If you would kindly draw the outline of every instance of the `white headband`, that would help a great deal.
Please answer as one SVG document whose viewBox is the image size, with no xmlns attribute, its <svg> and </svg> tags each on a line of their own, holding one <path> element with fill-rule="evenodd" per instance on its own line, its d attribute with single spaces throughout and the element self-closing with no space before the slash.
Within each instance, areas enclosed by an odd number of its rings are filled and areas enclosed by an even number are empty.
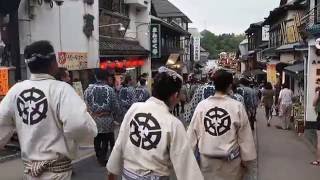
<svg viewBox="0 0 320 180">
<path fill-rule="evenodd" d="M 39 58 L 42 59 L 49 59 L 54 55 L 56 54 L 53 52 L 50 53 L 46 55 L 39 54 L 35 54 L 37 53 L 30 55 L 32 56 L 28 59 L 25 59 L 25 63 L 27 64 L 35 61 Z"/>
</svg>

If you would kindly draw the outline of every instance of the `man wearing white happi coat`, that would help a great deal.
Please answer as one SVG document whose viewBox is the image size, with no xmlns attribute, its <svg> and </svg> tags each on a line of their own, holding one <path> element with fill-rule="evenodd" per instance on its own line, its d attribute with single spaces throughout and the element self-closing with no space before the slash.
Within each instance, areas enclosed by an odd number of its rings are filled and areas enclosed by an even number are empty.
<svg viewBox="0 0 320 180">
<path fill-rule="evenodd" d="M 169 180 L 170 172 L 174 171 L 178 180 L 203 180 L 203 177 L 198 166 L 187 137 L 183 124 L 169 112 L 169 108 L 173 108 L 179 100 L 179 94 L 182 83 L 182 77 L 175 72 L 163 67 L 159 69 L 159 73 L 155 78 L 153 89 L 153 96 L 143 103 L 137 103 L 133 104 L 126 114 L 120 129 L 119 135 L 108 162 L 107 167 L 109 174 L 109 180 L 115 179 L 116 175 L 120 175 L 125 180 Z"/>
<path fill-rule="evenodd" d="M 224 70 L 218 70 L 214 76 L 214 80 L 216 91 L 215 95 L 210 97 L 199 103 L 194 114 L 188 130 L 188 136 L 194 150 L 199 158 L 200 168 L 206 180 L 241 180 L 245 174 L 243 173 L 247 170 L 253 176 L 257 176 L 251 172 L 254 172 L 254 165 L 256 157 L 256 151 L 252 133 L 246 112 L 246 111 L 242 103 L 231 98 L 227 93 L 231 89 L 233 80 L 232 74 L 231 74 Z"/>
<path fill-rule="evenodd" d="M 30 79 L 16 84 L 10 90 L 0 104 L 0 148 L 6 144 L 16 129 L 18 135 L 21 151 L 21 157 L 24 163 L 24 179 L 29 180 L 47 180 L 51 179 L 70 180 L 72 172 L 71 160 L 76 158 L 77 144 L 88 138 L 93 138 L 97 133 L 97 128 L 95 122 L 87 112 L 86 105 L 71 86 L 67 83 L 55 80 L 53 76 L 57 69 L 56 57 L 52 45 L 47 41 L 38 41 L 26 47 L 24 55 L 28 66 L 32 74 Z"/>
</svg>

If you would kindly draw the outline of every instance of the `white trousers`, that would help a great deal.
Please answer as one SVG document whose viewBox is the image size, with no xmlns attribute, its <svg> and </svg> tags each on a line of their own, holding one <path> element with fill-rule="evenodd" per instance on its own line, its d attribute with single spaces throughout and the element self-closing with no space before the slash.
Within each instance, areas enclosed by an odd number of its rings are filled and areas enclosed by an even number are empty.
<svg viewBox="0 0 320 180">
<path fill-rule="evenodd" d="M 44 173 L 39 177 L 33 177 L 29 175 L 24 174 L 23 180 L 71 180 L 72 171 L 67 171 L 69 172 L 60 173 L 56 173 L 48 172 Z"/>
</svg>

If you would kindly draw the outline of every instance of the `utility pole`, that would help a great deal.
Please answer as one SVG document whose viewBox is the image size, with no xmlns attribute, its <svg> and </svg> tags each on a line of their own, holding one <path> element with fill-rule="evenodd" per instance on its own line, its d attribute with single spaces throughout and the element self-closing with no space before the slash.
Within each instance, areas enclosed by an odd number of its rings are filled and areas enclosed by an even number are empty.
<svg viewBox="0 0 320 180">
<path fill-rule="evenodd" d="M 20 48 L 19 31 L 18 12 L 19 11 L 14 11 L 9 14 L 9 18 L 10 18 L 8 29 L 9 29 L 9 38 L 11 57 L 11 61 L 12 63 L 15 67 L 15 80 L 17 81 L 21 80 L 21 65 Z"/>
</svg>

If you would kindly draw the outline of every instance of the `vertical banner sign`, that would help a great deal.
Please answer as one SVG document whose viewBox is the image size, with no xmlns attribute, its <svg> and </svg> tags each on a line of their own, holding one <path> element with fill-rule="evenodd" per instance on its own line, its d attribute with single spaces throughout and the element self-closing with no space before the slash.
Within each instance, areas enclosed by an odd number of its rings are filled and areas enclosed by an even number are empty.
<svg viewBox="0 0 320 180">
<path fill-rule="evenodd" d="M 268 25 L 266 25 L 262 27 L 262 41 L 269 41 L 269 34 L 270 26 Z"/>
<path fill-rule="evenodd" d="M 196 62 L 200 61 L 200 45 L 201 41 L 200 43 L 201 40 L 199 36 L 195 36 L 197 37 L 194 37 L 194 61 Z"/>
<path fill-rule="evenodd" d="M 276 64 L 268 64 L 267 67 L 267 81 L 272 83 L 274 86 L 277 82 L 276 71 Z"/>
<path fill-rule="evenodd" d="M 0 68 L 0 96 L 5 96 L 9 89 L 9 69 L 7 68 Z"/>
<path fill-rule="evenodd" d="M 151 31 L 151 58 L 161 58 L 161 29 L 160 24 L 152 24 L 150 25 Z"/>
</svg>

